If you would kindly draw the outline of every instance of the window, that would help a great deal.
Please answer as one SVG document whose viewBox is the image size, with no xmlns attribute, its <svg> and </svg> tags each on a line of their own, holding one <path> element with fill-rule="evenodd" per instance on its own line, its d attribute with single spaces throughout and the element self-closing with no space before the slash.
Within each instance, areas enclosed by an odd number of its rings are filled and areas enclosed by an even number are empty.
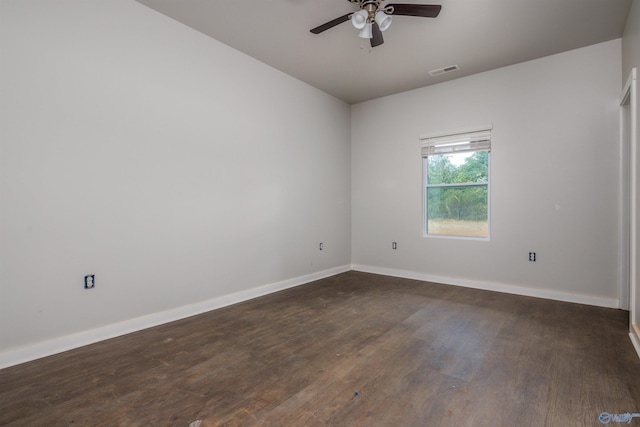
<svg viewBox="0 0 640 427">
<path fill-rule="evenodd" d="M 422 143 L 424 203 L 424 233 L 428 235 L 489 238 L 489 162 L 491 143 L 491 127 L 470 132 L 421 137 Z"/>
</svg>

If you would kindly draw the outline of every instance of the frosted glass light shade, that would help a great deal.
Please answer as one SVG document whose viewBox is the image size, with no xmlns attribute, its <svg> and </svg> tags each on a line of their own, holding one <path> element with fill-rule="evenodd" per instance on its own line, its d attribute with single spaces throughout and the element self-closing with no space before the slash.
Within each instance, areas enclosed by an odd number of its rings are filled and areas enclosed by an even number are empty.
<svg viewBox="0 0 640 427">
<path fill-rule="evenodd" d="M 392 22 L 392 16 L 388 15 L 382 11 L 378 11 L 375 16 L 375 20 L 377 24 L 378 24 L 381 31 L 386 31 L 384 30 L 388 29 Z"/>
<path fill-rule="evenodd" d="M 353 25 L 356 29 L 362 29 L 366 26 L 368 17 L 368 12 L 364 10 L 359 10 L 359 11 L 353 14 L 351 20 L 351 21 Z"/>
<path fill-rule="evenodd" d="M 371 39 L 373 36 L 372 29 L 372 25 L 371 23 L 367 23 L 361 30 L 359 33 L 359 37 L 364 38 Z"/>
</svg>

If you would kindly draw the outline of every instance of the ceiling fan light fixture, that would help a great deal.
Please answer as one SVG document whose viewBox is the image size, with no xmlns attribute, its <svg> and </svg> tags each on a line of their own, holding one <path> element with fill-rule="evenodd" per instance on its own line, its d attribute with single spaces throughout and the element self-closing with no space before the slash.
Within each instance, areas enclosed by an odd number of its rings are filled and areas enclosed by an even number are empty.
<svg viewBox="0 0 640 427">
<path fill-rule="evenodd" d="M 354 13 L 352 16 L 351 21 L 354 27 L 361 30 L 366 26 L 368 18 L 368 12 L 365 10 L 358 10 L 360 11 Z"/>
<path fill-rule="evenodd" d="M 388 15 L 384 12 L 382 11 L 378 11 L 375 16 L 375 21 L 378 25 L 381 31 L 386 31 L 384 30 L 388 29 L 392 22 L 392 16 Z"/>
<path fill-rule="evenodd" d="M 359 7 L 358 11 L 345 14 L 314 28 L 309 31 L 314 34 L 319 34 L 347 21 L 351 21 L 352 25 L 359 31 L 359 37 L 369 39 L 372 49 L 385 43 L 382 32 L 388 29 L 393 20 L 392 16 L 402 15 L 429 18 L 434 18 L 438 16 L 442 7 L 441 5 L 425 4 L 405 4 L 403 3 L 382 5 L 386 0 L 347 0 L 351 3 Z"/>
<path fill-rule="evenodd" d="M 373 38 L 373 34 L 372 25 L 371 23 L 366 23 L 359 33 L 359 37 L 369 39 Z"/>
</svg>

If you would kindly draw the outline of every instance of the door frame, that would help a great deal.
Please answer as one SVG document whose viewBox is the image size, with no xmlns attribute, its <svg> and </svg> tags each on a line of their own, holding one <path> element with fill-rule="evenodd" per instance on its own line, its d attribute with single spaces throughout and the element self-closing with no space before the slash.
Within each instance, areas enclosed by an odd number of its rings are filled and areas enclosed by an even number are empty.
<svg viewBox="0 0 640 427">
<path fill-rule="evenodd" d="M 621 255 L 620 300 L 622 306 L 624 292 L 628 292 L 629 323 L 629 334 L 635 348 L 640 357 L 640 302 L 639 277 L 638 244 L 640 239 L 638 233 L 639 190 L 638 175 L 639 160 L 638 155 L 638 114 L 637 69 L 633 68 L 624 87 L 620 104 L 621 117 L 620 122 L 620 136 L 621 182 L 620 195 L 621 221 L 620 232 L 626 234 L 621 240 Z M 624 206 L 628 197 L 628 209 Z M 628 159 L 624 158 L 628 151 Z M 624 289 L 628 285 L 628 291 Z M 629 285 L 624 284 L 625 280 Z"/>
</svg>

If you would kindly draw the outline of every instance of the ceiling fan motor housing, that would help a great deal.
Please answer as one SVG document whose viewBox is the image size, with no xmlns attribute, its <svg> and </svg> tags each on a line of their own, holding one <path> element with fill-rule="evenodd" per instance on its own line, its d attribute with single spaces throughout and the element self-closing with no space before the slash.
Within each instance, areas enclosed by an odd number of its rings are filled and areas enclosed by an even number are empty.
<svg viewBox="0 0 640 427">
<path fill-rule="evenodd" d="M 368 11 L 368 18 L 367 22 L 370 23 L 374 22 L 376 12 L 380 9 L 380 5 L 382 0 L 365 0 L 357 3 L 362 10 Z"/>
</svg>

